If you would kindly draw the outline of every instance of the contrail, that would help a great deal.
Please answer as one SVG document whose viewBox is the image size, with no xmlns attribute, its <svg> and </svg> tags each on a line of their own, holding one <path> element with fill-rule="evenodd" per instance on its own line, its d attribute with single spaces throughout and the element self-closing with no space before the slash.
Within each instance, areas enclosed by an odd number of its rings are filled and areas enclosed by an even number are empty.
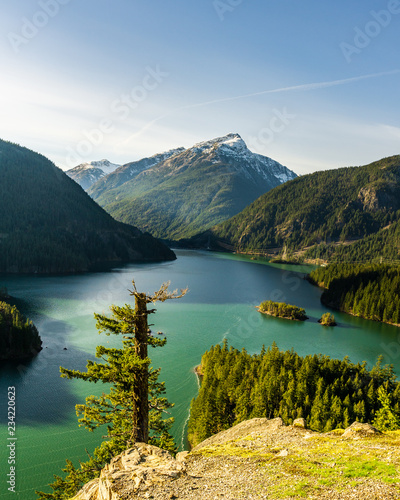
<svg viewBox="0 0 400 500">
<path fill-rule="evenodd" d="M 269 94 L 296 91 L 306 91 L 315 90 L 352 83 L 364 80 L 369 79 L 398 74 L 400 73 L 400 69 L 390 71 L 363 75 L 356 77 L 325 82 L 317 82 L 313 83 L 267 90 L 236 96 L 212 100 L 194 104 L 187 105 L 173 109 L 168 113 L 166 113 L 146 124 L 141 130 L 125 139 L 121 144 L 126 144 L 132 139 L 140 135 L 157 122 L 177 111 L 185 110 L 214 104 L 237 100 Z"/>
<path fill-rule="evenodd" d="M 319 82 L 294 86 L 279 88 L 278 89 L 266 90 L 248 94 L 214 100 L 196 104 L 188 105 L 178 109 L 187 109 L 212 104 L 231 101 L 251 97 L 267 94 L 294 91 L 303 91 L 314 90 L 356 82 L 362 80 L 392 75 L 400 73 L 400 69 L 391 71 L 371 74 L 345 79 L 337 80 L 326 82 Z"/>
</svg>

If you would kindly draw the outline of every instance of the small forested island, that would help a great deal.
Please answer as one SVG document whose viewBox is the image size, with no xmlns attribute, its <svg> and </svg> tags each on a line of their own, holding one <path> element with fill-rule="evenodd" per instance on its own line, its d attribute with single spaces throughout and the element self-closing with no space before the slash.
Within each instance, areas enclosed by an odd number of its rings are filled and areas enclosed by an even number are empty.
<svg viewBox="0 0 400 500">
<path fill-rule="evenodd" d="M 320 319 L 318 321 L 321 325 L 326 326 L 336 326 L 337 324 L 335 320 L 334 315 L 328 312 L 326 313 L 324 313 Z"/>
<path fill-rule="evenodd" d="M 400 267 L 384 264 L 332 264 L 324 268 L 319 268 L 311 272 L 308 278 L 310 282 L 325 289 L 321 297 L 321 302 L 327 306 L 356 316 L 400 326 Z"/>
<path fill-rule="evenodd" d="M 42 349 L 42 343 L 38 331 L 32 322 L 24 317 L 19 311 L 16 306 L 0 301 L 0 361 L 21 360 L 32 358 Z"/>
<path fill-rule="evenodd" d="M 299 307 L 281 302 L 274 302 L 270 300 L 261 303 L 257 308 L 259 312 L 269 315 L 281 318 L 300 321 L 304 321 L 308 319 L 304 309 Z"/>
</svg>

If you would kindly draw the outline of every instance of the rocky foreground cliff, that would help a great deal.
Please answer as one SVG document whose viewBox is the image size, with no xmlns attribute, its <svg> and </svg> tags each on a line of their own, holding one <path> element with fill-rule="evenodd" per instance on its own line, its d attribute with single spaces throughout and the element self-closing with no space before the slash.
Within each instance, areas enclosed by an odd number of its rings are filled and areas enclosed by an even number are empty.
<svg viewBox="0 0 400 500">
<path fill-rule="evenodd" d="M 354 423 L 346 429 L 323 434 L 307 430 L 302 419 L 296 420 L 293 426 L 285 426 L 280 418 L 272 419 L 254 419 L 243 422 L 204 441 L 189 452 L 181 452 L 174 458 L 167 452 L 156 447 L 140 443 L 116 457 L 102 470 L 100 478 L 87 484 L 72 500 L 110 500 L 143 499 L 166 500 L 170 499 L 207 500 L 223 498 L 231 500 L 274 499 L 296 499 L 300 498 L 337 500 L 358 499 L 400 499 L 400 431 L 382 434 L 369 424 Z"/>
</svg>

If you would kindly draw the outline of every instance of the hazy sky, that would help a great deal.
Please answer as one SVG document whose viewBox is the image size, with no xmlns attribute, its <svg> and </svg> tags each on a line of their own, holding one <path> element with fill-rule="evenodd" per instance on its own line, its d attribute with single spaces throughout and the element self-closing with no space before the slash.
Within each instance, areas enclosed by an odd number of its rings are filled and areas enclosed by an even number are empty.
<svg viewBox="0 0 400 500">
<path fill-rule="evenodd" d="M 20 0 L 13 2 L 0 0 L 1 65 L 0 92 L 0 137 L 21 144 L 47 156 L 63 169 L 70 168 L 84 161 L 106 158 L 115 163 L 124 163 L 180 146 L 189 147 L 195 143 L 232 132 L 238 132 L 253 151 L 272 157 L 300 174 L 323 169 L 365 164 L 400 152 L 400 1 L 297 0 Z"/>
</svg>

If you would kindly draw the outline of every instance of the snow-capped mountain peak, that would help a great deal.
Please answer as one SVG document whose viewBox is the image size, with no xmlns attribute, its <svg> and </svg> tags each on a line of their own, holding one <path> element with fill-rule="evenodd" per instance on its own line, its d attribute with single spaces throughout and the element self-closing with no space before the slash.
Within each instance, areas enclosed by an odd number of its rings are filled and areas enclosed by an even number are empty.
<svg viewBox="0 0 400 500">
<path fill-rule="evenodd" d="M 106 176 L 109 172 L 110 173 L 120 166 L 120 165 L 112 163 L 108 160 L 104 159 L 103 160 L 93 161 L 80 164 L 77 166 L 67 171 L 67 172 L 89 170 L 87 169 L 97 168 L 102 170 Z"/>
<path fill-rule="evenodd" d="M 230 133 L 225 136 L 220 137 L 210 140 L 198 143 L 193 146 L 193 150 L 194 149 L 200 152 L 206 153 L 210 153 L 214 150 L 221 148 L 237 153 L 247 148 L 245 143 L 239 134 L 234 133 Z"/>
<path fill-rule="evenodd" d="M 251 152 L 239 134 L 231 133 L 224 136 L 198 143 L 189 148 L 170 151 L 124 165 L 99 181 L 88 190 L 88 194 L 121 222 L 130 223 L 158 237 L 176 240 L 187 238 L 237 214 L 261 195 L 297 175 L 273 159 Z"/>
<path fill-rule="evenodd" d="M 112 172 L 118 168 L 121 165 L 112 163 L 108 160 L 106 159 L 105 159 L 97 161 L 93 161 L 85 165 L 91 166 L 102 169 L 106 175 Z"/>
<path fill-rule="evenodd" d="M 273 185 L 279 184 L 295 178 L 296 174 L 271 158 L 255 153 L 249 150 L 245 142 L 238 133 L 230 133 L 224 136 L 216 138 L 196 144 L 191 148 L 195 155 L 207 155 L 212 163 L 224 163 L 228 162 L 237 173 L 256 183 L 262 178 L 268 181 Z"/>
<path fill-rule="evenodd" d="M 115 171 L 120 165 L 112 163 L 106 159 L 101 160 L 89 162 L 90 163 L 83 163 L 67 171 L 65 173 L 83 187 L 83 189 L 87 189 L 98 180 L 103 177 Z"/>
</svg>

